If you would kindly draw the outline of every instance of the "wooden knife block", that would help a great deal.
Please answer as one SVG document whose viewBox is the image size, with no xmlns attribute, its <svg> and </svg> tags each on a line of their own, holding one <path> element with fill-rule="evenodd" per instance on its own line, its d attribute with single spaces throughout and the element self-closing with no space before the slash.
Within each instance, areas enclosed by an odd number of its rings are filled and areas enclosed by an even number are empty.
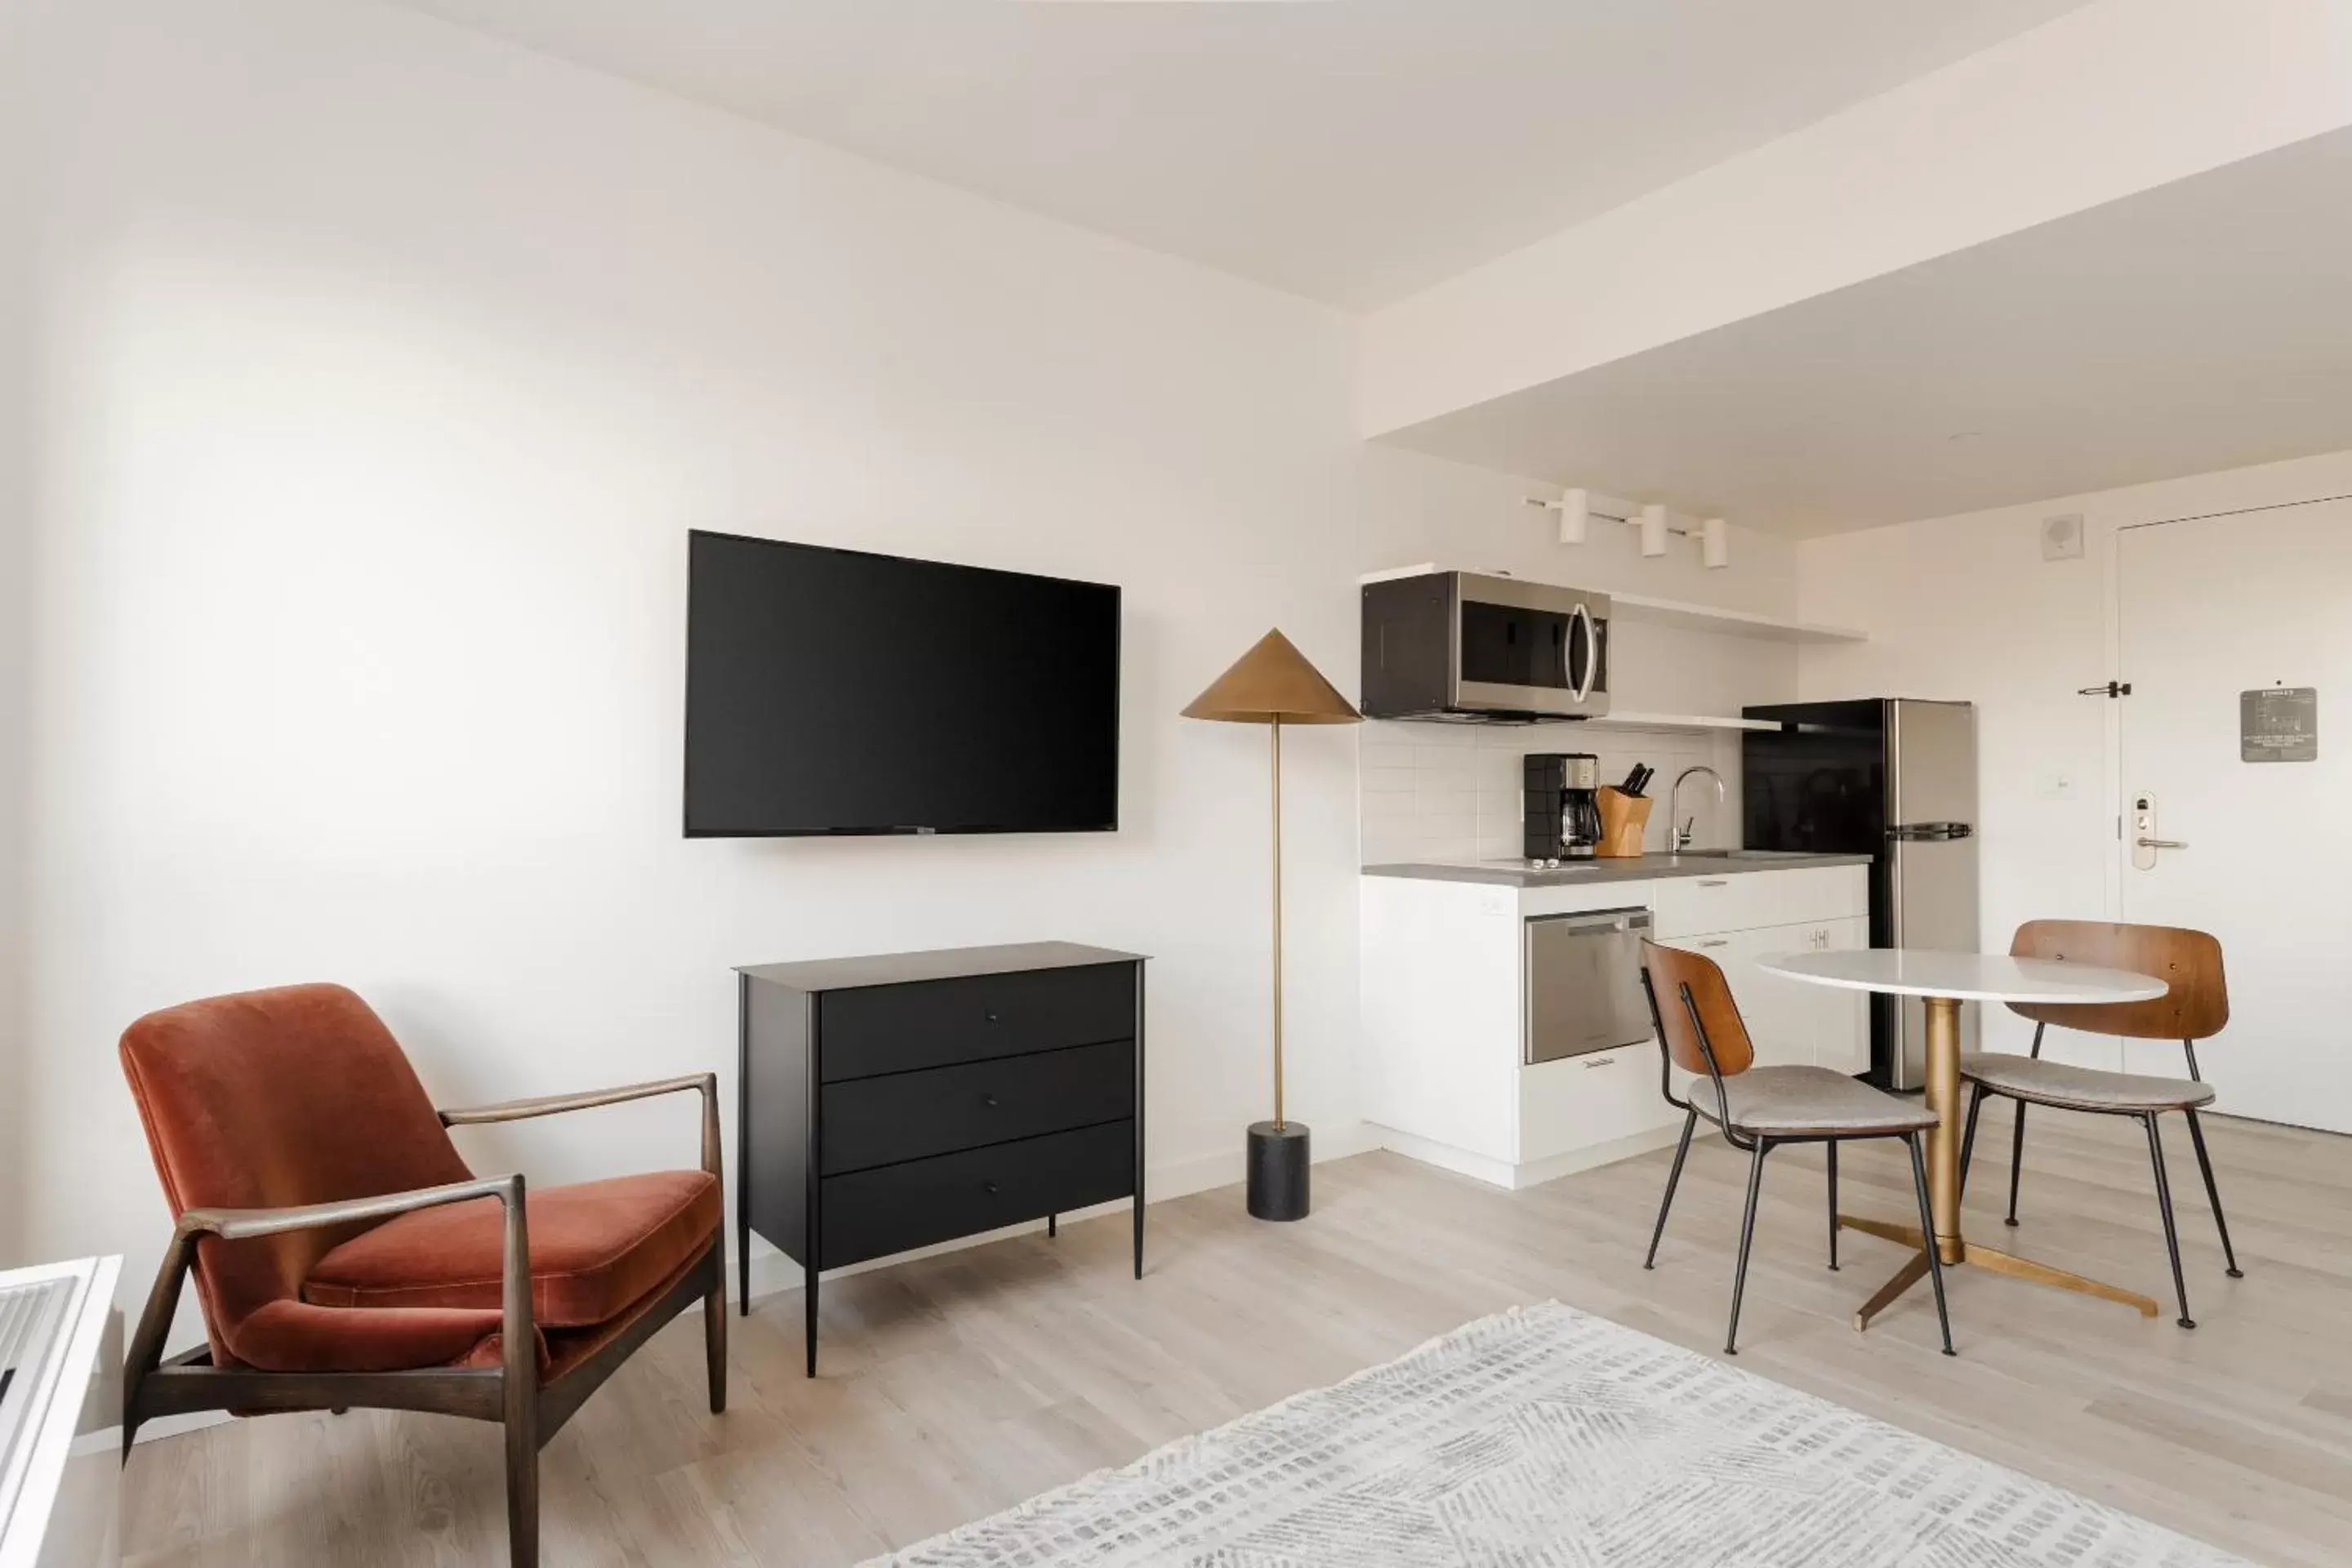
<svg viewBox="0 0 2352 1568">
<path fill-rule="evenodd" d="M 1637 858 L 1643 853 L 1643 841 L 1653 803 L 1652 797 L 1630 795 L 1612 786 L 1604 786 L 1597 792 L 1596 802 L 1601 824 L 1601 837 L 1595 853 L 1598 858 Z"/>
</svg>

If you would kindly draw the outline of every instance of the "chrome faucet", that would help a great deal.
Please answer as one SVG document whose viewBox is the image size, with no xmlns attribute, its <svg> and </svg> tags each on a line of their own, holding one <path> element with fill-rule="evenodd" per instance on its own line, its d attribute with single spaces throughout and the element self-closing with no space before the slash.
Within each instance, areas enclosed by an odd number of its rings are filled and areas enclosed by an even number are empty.
<svg viewBox="0 0 2352 1568">
<path fill-rule="evenodd" d="M 1676 857 L 1690 845 L 1696 818 L 1682 819 L 1679 810 L 1679 793 L 1685 782 L 1695 774 L 1704 773 L 1713 782 L 1718 808 L 1725 805 L 1727 785 L 1714 768 L 1701 764 L 1685 769 L 1675 780 L 1670 793 L 1668 826 L 1670 857 Z"/>
</svg>

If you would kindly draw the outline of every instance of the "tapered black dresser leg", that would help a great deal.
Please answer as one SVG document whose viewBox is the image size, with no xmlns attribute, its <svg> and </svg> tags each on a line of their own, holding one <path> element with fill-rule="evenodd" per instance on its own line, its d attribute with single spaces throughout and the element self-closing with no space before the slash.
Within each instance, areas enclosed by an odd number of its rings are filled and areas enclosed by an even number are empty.
<svg viewBox="0 0 2352 1568">
<path fill-rule="evenodd" d="M 812 1264 L 804 1267 L 804 1321 L 806 1376 L 811 1379 L 815 1378 L 817 1358 L 819 1277 L 817 1268 Z"/>
</svg>

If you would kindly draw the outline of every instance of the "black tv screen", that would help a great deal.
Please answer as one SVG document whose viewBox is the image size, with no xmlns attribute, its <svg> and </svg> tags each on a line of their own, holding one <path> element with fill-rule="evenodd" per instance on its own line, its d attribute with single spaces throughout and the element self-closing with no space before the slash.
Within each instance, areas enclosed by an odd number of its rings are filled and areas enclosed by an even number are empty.
<svg viewBox="0 0 2352 1568">
<path fill-rule="evenodd" d="M 684 826 L 688 837 L 1107 831 L 1117 828 L 1121 590 L 1115 586 L 696 531 L 690 533 Z"/>
</svg>

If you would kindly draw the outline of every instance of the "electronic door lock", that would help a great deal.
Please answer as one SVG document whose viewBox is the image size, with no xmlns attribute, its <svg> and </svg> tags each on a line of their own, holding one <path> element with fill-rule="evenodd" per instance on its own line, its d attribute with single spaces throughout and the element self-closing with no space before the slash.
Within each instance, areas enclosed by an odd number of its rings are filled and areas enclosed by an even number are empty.
<svg viewBox="0 0 2352 1568">
<path fill-rule="evenodd" d="M 2162 837 L 2158 833 L 2157 802 L 2151 794 L 2139 794 L 2131 798 L 2131 857 L 2134 868 L 2144 871 L 2155 869 L 2158 851 L 2185 849 L 2189 847 L 2186 841 Z"/>
</svg>

